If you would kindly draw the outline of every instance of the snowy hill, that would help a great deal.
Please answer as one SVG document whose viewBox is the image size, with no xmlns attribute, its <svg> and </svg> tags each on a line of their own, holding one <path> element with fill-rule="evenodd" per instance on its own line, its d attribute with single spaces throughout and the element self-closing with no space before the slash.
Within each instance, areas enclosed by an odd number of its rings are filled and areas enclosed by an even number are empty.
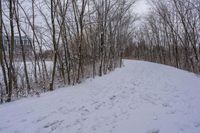
<svg viewBox="0 0 200 133">
<path fill-rule="evenodd" d="M 141 61 L 131 61 L 125 60 L 124 62 L 125 66 L 105 76 L 93 79 L 89 79 L 80 85 L 59 89 L 53 92 L 49 92 L 38 97 L 35 97 L 24 99 L 14 102 L 8 104 L 0 105 L 0 133 L 82 133 L 200 133 L 200 79 L 197 75 L 180 70 L 167 66 Z"/>
</svg>

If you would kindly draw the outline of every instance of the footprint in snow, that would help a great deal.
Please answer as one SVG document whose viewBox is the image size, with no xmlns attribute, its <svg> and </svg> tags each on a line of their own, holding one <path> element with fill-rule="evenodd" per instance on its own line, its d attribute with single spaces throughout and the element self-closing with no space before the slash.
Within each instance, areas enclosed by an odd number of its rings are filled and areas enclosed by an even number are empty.
<svg viewBox="0 0 200 133">
<path fill-rule="evenodd" d="M 133 86 L 137 86 L 137 84 L 136 83 L 132 83 Z"/>
<path fill-rule="evenodd" d="M 162 106 L 165 107 L 171 107 L 170 104 L 166 103 L 163 103 Z"/>
<path fill-rule="evenodd" d="M 48 123 L 42 127 L 45 128 L 50 128 L 51 131 L 54 131 L 57 127 L 58 129 L 58 125 L 59 127 L 63 122 L 65 120 L 58 121 L 60 120 L 57 120 L 50 123 Z"/>
<path fill-rule="evenodd" d="M 109 98 L 111 101 L 112 101 L 116 99 L 116 96 L 115 95 Z"/>
<path fill-rule="evenodd" d="M 181 97 L 178 95 L 173 96 L 176 98 L 177 98 Z"/>
<path fill-rule="evenodd" d="M 176 114 L 176 110 L 172 110 L 170 111 L 169 111 L 165 114 L 172 115 Z"/>
<path fill-rule="evenodd" d="M 91 112 L 84 106 L 82 106 L 82 107 L 78 109 L 78 110 L 82 112 L 82 113 L 80 114 L 85 115 L 89 112 Z"/>
<path fill-rule="evenodd" d="M 152 129 L 146 132 L 147 133 L 160 133 L 160 130 L 158 129 Z"/>
<path fill-rule="evenodd" d="M 45 116 L 43 116 L 39 118 L 36 122 L 37 123 L 42 121 L 46 119 L 49 115 Z"/>
<path fill-rule="evenodd" d="M 21 122 L 26 122 L 27 120 L 26 119 L 22 119 Z"/>
<path fill-rule="evenodd" d="M 103 104 L 98 104 L 95 106 L 95 110 L 99 110 L 102 105 Z"/>
<path fill-rule="evenodd" d="M 194 122 L 193 124 L 195 128 L 200 128 L 200 121 L 198 122 Z"/>
</svg>

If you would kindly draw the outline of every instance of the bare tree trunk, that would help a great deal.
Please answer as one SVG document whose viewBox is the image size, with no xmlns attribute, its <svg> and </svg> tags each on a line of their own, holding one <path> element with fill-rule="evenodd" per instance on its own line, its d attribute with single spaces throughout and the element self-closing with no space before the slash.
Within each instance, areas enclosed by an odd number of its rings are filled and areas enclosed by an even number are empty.
<svg viewBox="0 0 200 133">
<path fill-rule="evenodd" d="M 50 87 L 50 91 L 53 91 L 53 88 L 55 76 L 57 61 L 58 52 L 57 48 L 56 39 L 55 22 L 54 19 L 55 21 L 55 1 L 53 0 L 51 0 L 51 17 L 52 31 L 52 40 L 54 51 L 54 57 L 53 66 L 53 70 L 51 78 Z"/>
<path fill-rule="evenodd" d="M 7 102 L 10 102 L 11 100 L 12 93 L 13 89 L 13 79 L 15 75 L 14 76 L 15 72 L 14 74 L 13 62 L 14 46 L 14 31 L 13 18 L 14 14 L 13 9 L 13 1 L 11 0 L 9 0 L 9 15 L 10 23 L 11 35 L 9 53 L 9 61 L 8 76 L 9 80 L 8 84 L 8 88 L 9 90 L 8 95 Z"/>
<path fill-rule="evenodd" d="M 37 61 L 38 63 L 38 57 L 36 53 L 35 40 L 35 33 L 34 35 L 35 29 L 35 8 L 34 3 L 35 5 L 35 0 L 32 0 L 32 4 L 31 2 L 32 6 L 32 25 L 33 29 L 32 27 L 33 32 L 32 39 L 32 44 L 34 56 L 34 77 L 36 84 L 38 82 L 37 69 L 37 63 L 38 65 Z"/>
<path fill-rule="evenodd" d="M 17 0 L 17 8 L 15 4 L 14 6 L 15 12 L 15 17 L 17 25 L 17 27 L 19 35 L 21 48 L 22 60 L 23 58 L 24 71 L 26 80 L 28 95 L 31 89 L 29 79 L 27 68 L 26 61 L 26 51 L 24 49 L 22 38 L 21 33 L 19 19 L 18 3 L 20 1 Z"/>
<path fill-rule="evenodd" d="M 76 23 L 77 35 L 78 51 L 78 69 L 77 82 L 80 83 L 81 81 L 80 82 L 80 77 L 84 75 L 83 64 L 82 52 L 83 34 L 83 29 L 84 27 L 83 22 L 85 10 L 87 2 L 87 0 L 82 0 L 81 5 L 81 7 L 80 12 L 76 2 L 73 0 L 72 0 L 73 8 L 75 23 Z"/>
<path fill-rule="evenodd" d="M 3 41 L 3 25 L 2 10 L 2 1 L 0 1 L 0 60 L 1 68 L 3 73 L 3 77 L 6 90 L 6 94 L 8 94 L 9 89 L 8 91 L 8 83 L 6 74 L 6 70 L 4 69 L 6 69 L 4 65 L 5 65 L 4 62 L 3 58 L 5 58 L 4 53 L 5 53 Z M 1 86 L 1 89 L 3 89 L 3 86 Z"/>
</svg>

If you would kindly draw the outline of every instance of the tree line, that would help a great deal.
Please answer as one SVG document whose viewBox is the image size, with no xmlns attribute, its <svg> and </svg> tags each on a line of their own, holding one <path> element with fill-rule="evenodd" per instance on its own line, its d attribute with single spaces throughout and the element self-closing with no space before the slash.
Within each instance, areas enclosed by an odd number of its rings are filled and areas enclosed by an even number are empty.
<svg viewBox="0 0 200 133">
<path fill-rule="evenodd" d="M 0 63 L 1 67 L 0 74 L 0 97 L 1 103 L 8 102 L 24 96 L 32 95 L 47 91 L 51 91 L 62 85 L 73 85 L 77 83 L 81 83 L 85 78 L 104 75 L 118 67 L 122 66 L 122 59 L 124 51 L 131 41 L 133 33 L 132 26 L 135 21 L 131 8 L 135 3 L 135 1 L 123 0 L 38 0 L 0 0 Z M 24 35 L 28 38 L 31 45 L 31 51 L 27 54 L 23 40 Z M 16 44 L 15 36 L 19 36 L 20 46 L 20 54 L 17 55 L 15 50 Z M 6 50 L 4 41 L 5 37 L 8 42 Z"/>
<path fill-rule="evenodd" d="M 192 72 L 196 73 L 200 73 L 200 1 L 198 0 L 153 0 L 151 4 L 152 6 L 151 10 L 137 30 L 134 35 L 135 39 L 130 46 L 126 50 L 126 56 L 130 56 L 136 59 L 140 59 L 155 62 L 169 65 Z"/>
</svg>

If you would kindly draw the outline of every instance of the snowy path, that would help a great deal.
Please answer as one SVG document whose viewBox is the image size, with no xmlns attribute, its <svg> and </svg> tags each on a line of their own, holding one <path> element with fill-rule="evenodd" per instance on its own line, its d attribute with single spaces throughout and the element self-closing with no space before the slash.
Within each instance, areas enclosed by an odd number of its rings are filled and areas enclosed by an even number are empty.
<svg viewBox="0 0 200 133">
<path fill-rule="evenodd" d="M 125 60 L 125 67 L 117 70 L 105 76 L 94 79 L 90 79 L 82 84 L 72 87 L 63 88 L 58 90 L 41 95 L 41 97 L 35 97 L 24 99 L 8 104 L 0 105 L 0 133 L 200 133 L 200 78 L 193 74 L 170 67 L 141 61 L 131 61 Z"/>
</svg>

